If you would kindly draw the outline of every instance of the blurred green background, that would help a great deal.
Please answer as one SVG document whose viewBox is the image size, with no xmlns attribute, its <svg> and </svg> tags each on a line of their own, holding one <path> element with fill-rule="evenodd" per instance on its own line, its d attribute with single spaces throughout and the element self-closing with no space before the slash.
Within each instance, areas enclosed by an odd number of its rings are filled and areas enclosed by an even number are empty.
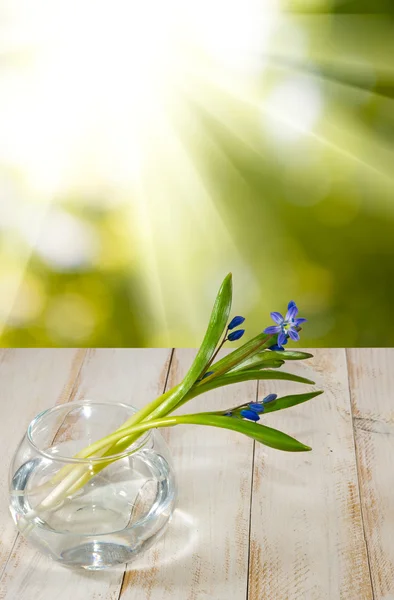
<svg viewBox="0 0 394 600">
<path fill-rule="evenodd" d="M 303 332 L 302 346 L 394 346 L 393 308 L 394 304 L 394 6 L 390 0 L 253 0 L 147 1 L 142 4 L 123 0 L 37 1 L 0 1 L 0 333 L 2 346 L 195 346 L 200 342 L 218 286 L 228 270 L 234 273 L 234 313 L 247 316 L 246 331 L 252 336 L 270 323 L 269 311 L 284 311 L 289 300 L 294 298 L 308 321 Z"/>
</svg>

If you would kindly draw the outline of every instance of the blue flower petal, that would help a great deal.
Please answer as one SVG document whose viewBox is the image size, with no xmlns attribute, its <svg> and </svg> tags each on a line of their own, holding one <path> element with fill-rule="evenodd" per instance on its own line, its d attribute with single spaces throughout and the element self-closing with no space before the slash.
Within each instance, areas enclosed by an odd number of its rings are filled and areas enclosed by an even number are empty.
<svg viewBox="0 0 394 600">
<path fill-rule="evenodd" d="M 297 318 L 293 320 L 295 321 L 294 322 L 296 326 L 298 326 L 303 323 L 307 321 L 307 319 L 303 318 Z"/>
<path fill-rule="evenodd" d="M 299 341 L 300 337 L 298 333 L 294 328 L 290 328 L 289 330 L 289 334 L 290 338 L 294 341 Z"/>
<path fill-rule="evenodd" d="M 284 346 L 280 346 L 277 344 L 275 344 L 271 346 L 270 345 L 269 350 L 276 351 L 284 351 L 286 350 L 282 347 Z"/>
<path fill-rule="evenodd" d="M 246 331 L 242 329 L 231 332 L 227 337 L 227 339 L 230 341 L 235 341 L 241 338 L 245 332 Z"/>
<path fill-rule="evenodd" d="M 292 307 L 296 306 L 295 300 L 294 302 L 293 300 L 289 302 L 288 305 L 288 309 L 289 311 Z"/>
<path fill-rule="evenodd" d="M 235 316 L 231 321 L 229 325 L 228 324 L 228 329 L 231 330 L 240 325 L 245 321 L 245 318 L 241 316 Z"/>
<path fill-rule="evenodd" d="M 263 413 L 265 409 L 262 403 L 256 402 L 250 402 L 248 406 L 250 409 L 258 413 Z"/>
<path fill-rule="evenodd" d="M 253 421 L 257 421 L 261 419 L 260 418 L 258 414 L 255 411 L 247 409 L 243 409 L 240 413 L 242 417 Z"/>
<path fill-rule="evenodd" d="M 284 323 L 284 318 L 281 313 L 277 312 L 271 312 L 270 315 L 273 321 L 277 323 L 278 325 L 282 325 L 283 321 Z"/>
<path fill-rule="evenodd" d="M 294 319 L 296 316 L 298 312 L 298 309 L 296 305 L 294 303 L 289 309 L 286 315 L 285 320 L 287 322 L 288 322 Z"/>
<path fill-rule="evenodd" d="M 269 334 L 273 334 L 280 333 L 281 331 L 281 326 L 270 326 L 264 329 L 264 333 Z"/>
<path fill-rule="evenodd" d="M 277 342 L 279 346 L 282 346 L 287 343 L 287 338 L 286 334 L 282 331 L 281 331 L 278 336 Z"/>
<path fill-rule="evenodd" d="M 275 393 L 271 394 L 270 394 L 265 397 L 262 402 L 265 404 L 266 404 L 275 400 L 276 400 L 277 396 L 277 394 L 273 394 Z"/>
</svg>

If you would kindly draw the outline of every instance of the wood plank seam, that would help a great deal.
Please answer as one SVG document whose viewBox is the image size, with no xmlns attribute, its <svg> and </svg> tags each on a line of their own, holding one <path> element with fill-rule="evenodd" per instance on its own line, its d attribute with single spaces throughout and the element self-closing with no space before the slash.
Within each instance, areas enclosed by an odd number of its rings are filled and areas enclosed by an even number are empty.
<svg viewBox="0 0 394 600">
<path fill-rule="evenodd" d="M 2 364 L 8 354 L 12 352 L 14 350 L 11 348 L 1 348 L 0 351 L 0 365 Z"/>
<path fill-rule="evenodd" d="M 256 442 L 257 441 L 253 440 L 252 465 L 251 477 L 250 498 L 249 524 L 248 543 L 248 553 L 246 583 L 246 600 L 250 599 L 249 598 L 249 582 L 250 574 L 251 552 L 251 544 L 252 522 L 252 512 L 253 494 L 254 476 L 255 456 L 256 446 Z M 259 382 L 257 379 L 256 384 L 256 402 L 258 402 L 259 392 Z"/>
<path fill-rule="evenodd" d="M 15 536 L 12 544 L 7 558 L 4 563 L 2 570 L 0 574 L 0 583 L 9 563 L 11 557 L 14 550 L 19 537 L 19 532 L 17 532 Z"/>
<path fill-rule="evenodd" d="M 88 349 L 78 349 L 73 363 L 81 357 L 80 363 L 76 373 L 74 379 L 66 393 L 63 392 L 59 404 L 66 404 L 75 400 L 76 393 L 77 393 L 81 377 L 82 368 L 85 363 L 88 352 Z M 53 437 L 51 444 L 52 445 L 57 441 L 68 415 L 65 415 L 61 421 Z M 64 395 L 66 395 L 66 400 L 63 399 Z"/>
<path fill-rule="evenodd" d="M 163 394 L 167 389 L 168 382 L 174 355 L 175 353 L 175 348 L 172 348 L 170 356 L 168 363 L 168 366 L 162 391 Z M 121 597 L 123 593 L 125 584 L 125 579 L 128 565 L 126 564 L 123 572 L 122 577 L 119 588 L 119 592 L 117 596 L 116 600 L 120 600 Z"/>
<path fill-rule="evenodd" d="M 74 380 L 69 387 L 69 390 L 67 390 L 67 399 L 63 401 L 64 391 L 61 395 L 61 404 L 66 403 L 73 400 L 75 396 L 75 389 L 78 384 L 82 368 L 84 364 L 87 353 L 87 350 L 81 351 L 79 348 L 76 352 L 76 358 L 81 355 L 80 363 L 77 370 L 75 374 Z M 19 537 L 20 533 L 17 531 L 7 558 L 4 564 L 0 574 L 0 582 L 6 569 L 15 547 Z M 55 439 L 57 434 L 55 434 Z"/>
<path fill-rule="evenodd" d="M 73 380 L 69 382 L 68 381 L 69 385 L 66 384 L 65 388 L 63 391 L 57 404 L 65 404 L 69 402 L 74 401 L 78 387 L 81 375 L 82 369 L 86 361 L 88 353 L 88 349 L 82 349 L 78 348 L 80 349 L 76 349 L 76 353 L 73 362 L 71 372 L 71 376 L 74 375 Z M 77 367 L 74 371 L 74 364 L 77 363 Z"/>
<path fill-rule="evenodd" d="M 370 551 L 365 529 L 365 515 L 363 494 L 360 483 L 360 468 L 358 456 L 357 442 L 355 428 L 355 424 L 356 418 L 354 414 L 353 407 L 352 394 L 349 369 L 349 353 L 347 348 L 345 349 L 346 359 L 346 365 L 348 382 L 348 386 L 352 423 L 352 427 L 355 457 L 357 477 L 358 491 L 359 500 L 361 515 L 361 519 L 363 535 L 366 550 L 367 562 L 368 566 L 370 583 L 374 600 L 376 596 L 373 582 L 370 557 Z"/>
</svg>

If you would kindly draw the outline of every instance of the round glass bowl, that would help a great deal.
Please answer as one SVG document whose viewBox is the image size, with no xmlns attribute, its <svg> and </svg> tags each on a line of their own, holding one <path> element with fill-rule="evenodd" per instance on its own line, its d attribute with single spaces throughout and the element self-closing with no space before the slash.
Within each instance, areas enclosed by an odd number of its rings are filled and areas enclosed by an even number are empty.
<svg viewBox="0 0 394 600">
<path fill-rule="evenodd" d="M 168 449 L 162 437 L 156 430 L 145 433 L 126 449 L 115 455 L 108 448 L 106 458 L 79 459 L 74 456 L 85 447 L 114 431 L 136 412 L 136 408 L 123 404 L 82 401 L 58 406 L 42 412 L 31 422 L 13 458 L 10 470 L 10 508 L 13 519 L 22 535 L 39 550 L 65 566 L 95 570 L 129 562 L 146 549 L 160 536 L 171 517 L 176 499 L 176 486 Z"/>
</svg>

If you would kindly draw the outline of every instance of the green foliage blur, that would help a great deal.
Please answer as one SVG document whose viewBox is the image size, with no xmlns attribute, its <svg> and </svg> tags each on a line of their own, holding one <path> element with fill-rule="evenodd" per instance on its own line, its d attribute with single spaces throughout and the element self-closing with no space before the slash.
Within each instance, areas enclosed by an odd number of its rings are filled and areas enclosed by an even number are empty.
<svg viewBox="0 0 394 600">
<path fill-rule="evenodd" d="M 65 2 L 58 0 L 45 16 L 33 13 L 27 33 L 22 4 L 6 2 L 0 5 L 3 58 L 0 67 L 0 343 L 4 346 L 89 346 L 106 347 L 197 346 L 202 339 L 216 292 L 226 272 L 233 272 L 234 294 L 233 314 L 245 315 L 246 334 L 253 336 L 270 324 L 270 311 L 285 311 L 289 300 L 295 300 L 307 322 L 302 333 L 301 347 L 338 346 L 394 346 L 393 308 L 394 304 L 394 7 L 390 1 L 285 0 L 258 5 L 262 26 L 254 40 L 256 2 L 239 2 L 239 13 L 229 8 L 228 22 L 218 10 L 218 25 L 209 39 L 203 26 L 192 40 L 182 37 L 175 67 L 164 61 L 154 70 L 163 53 L 160 30 L 148 41 L 149 27 L 140 42 L 143 52 L 130 45 L 127 27 L 119 33 L 127 3 L 97 2 L 100 25 L 69 31 L 75 24 Z M 216 16 L 207 9 L 204 24 Z M 71 53 L 68 43 L 70 33 L 75 43 Z M 64 45 L 58 38 L 64 28 Z"/>
</svg>

